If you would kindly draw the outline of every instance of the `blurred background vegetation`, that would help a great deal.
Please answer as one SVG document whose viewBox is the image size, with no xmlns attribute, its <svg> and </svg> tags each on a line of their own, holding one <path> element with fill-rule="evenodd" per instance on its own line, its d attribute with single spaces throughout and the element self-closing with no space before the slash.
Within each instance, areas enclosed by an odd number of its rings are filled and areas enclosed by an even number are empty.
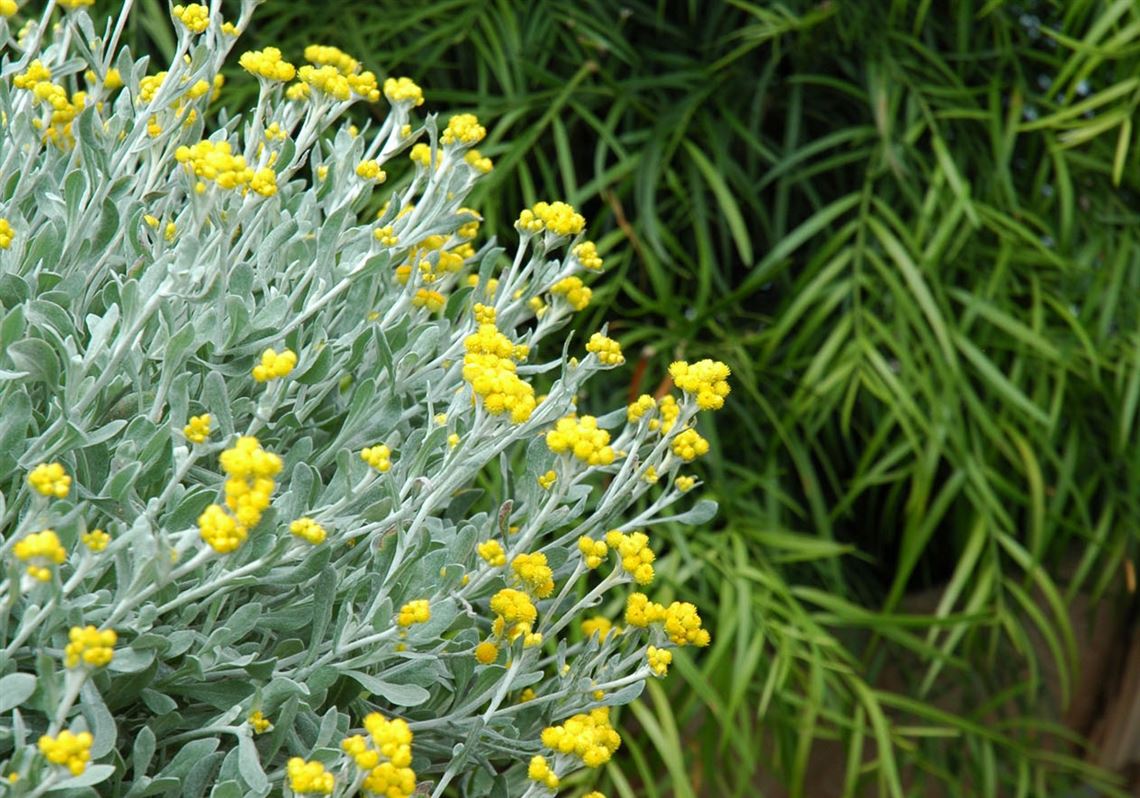
<svg viewBox="0 0 1140 798">
<path fill-rule="evenodd" d="M 1140 269 L 1136 201 L 1140 180 L 1132 119 L 1140 98 L 1140 9 L 1132 0 L 803 2 L 435 0 L 340 0 L 330 5 L 269 0 L 237 49 L 275 45 L 296 60 L 309 42 L 339 45 L 381 76 L 408 75 L 425 87 L 429 110 L 476 112 L 491 132 L 481 149 L 497 163 L 472 202 L 508 241 L 519 209 L 541 199 L 565 199 L 585 213 L 608 265 L 580 328 L 609 323 L 630 358 L 597 406 L 655 389 L 672 358 L 720 357 L 734 368 L 733 395 L 710 429 L 714 451 L 701 470 L 722 511 L 709 528 L 667 535 L 660 600 L 675 594 L 697 603 L 715 635 L 711 649 L 677 660 L 672 677 L 623 714 L 623 754 L 587 785 L 611 796 L 1126 795 L 1124 778 L 1094 764 L 1122 765 L 1085 743 L 1112 703 L 1113 666 L 1135 609 L 1127 582 L 1140 513 L 1137 405 L 1140 401 Z M 165 3 L 138 0 L 134 47 L 165 53 L 173 46 Z M 234 72 L 228 102 L 249 102 L 256 84 Z"/>
</svg>

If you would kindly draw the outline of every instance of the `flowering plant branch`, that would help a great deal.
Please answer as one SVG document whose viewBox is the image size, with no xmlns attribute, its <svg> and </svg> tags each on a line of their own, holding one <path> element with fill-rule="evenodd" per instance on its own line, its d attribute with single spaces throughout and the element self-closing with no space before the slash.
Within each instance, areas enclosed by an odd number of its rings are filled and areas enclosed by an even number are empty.
<svg viewBox="0 0 1140 798">
<path fill-rule="evenodd" d="M 238 62 L 260 87 L 256 106 L 240 114 L 211 110 L 225 58 L 254 12 L 247 0 L 237 20 L 223 21 L 219 4 L 174 6 L 177 54 L 162 72 L 116 47 L 130 4 L 99 33 L 80 0 L 58 0 L 16 32 L 12 0 L 0 0 L 0 307 L 0 523 L 4 569 L 0 600 L 0 791 L 29 796 L 94 785 L 107 794 L 267 795 L 279 785 L 294 793 L 353 795 L 551 795 L 570 771 L 604 764 L 621 742 L 608 709 L 635 700 L 647 678 L 665 676 L 675 647 L 709 643 L 691 603 L 657 604 L 641 591 L 655 579 L 649 527 L 666 520 L 702 524 L 716 511 L 707 500 L 665 517 L 697 483 L 681 470 L 709 448 L 694 426 L 699 414 L 723 406 L 729 370 L 715 361 L 672 364 L 676 396 L 648 397 L 599 417 L 577 414 L 576 399 L 590 377 L 625 363 L 618 342 L 598 331 L 581 344 L 559 333 L 592 296 L 585 280 L 604 266 L 581 215 L 564 202 L 540 202 L 519 214 L 514 252 L 477 240 L 480 216 L 462 201 L 493 162 L 476 149 L 486 131 L 472 114 L 417 117 L 424 93 L 408 78 L 379 79 L 337 48 L 312 45 L 299 69 L 274 48 L 244 52 Z M 387 103 L 385 120 L 360 130 L 341 121 L 354 102 Z M 620 623 L 596 611 L 625 603 Z"/>
</svg>

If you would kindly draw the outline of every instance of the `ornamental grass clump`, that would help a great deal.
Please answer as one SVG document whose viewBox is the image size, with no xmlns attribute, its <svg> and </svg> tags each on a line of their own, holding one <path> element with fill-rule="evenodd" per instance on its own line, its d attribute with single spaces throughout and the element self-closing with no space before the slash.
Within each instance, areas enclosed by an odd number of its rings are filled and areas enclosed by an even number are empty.
<svg viewBox="0 0 1140 798">
<path fill-rule="evenodd" d="M 118 47 L 126 16 L 96 24 L 80 2 L 58 2 L 33 15 L 6 3 L 0 23 L 0 530 L 0 792 L 33 796 L 92 786 L 107 795 L 553 795 L 568 773 L 605 764 L 622 743 L 610 709 L 634 701 L 647 679 L 666 675 L 676 647 L 709 644 L 696 607 L 653 600 L 656 524 L 706 522 L 716 505 L 684 496 L 698 484 L 684 468 L 709 448 L 695 423 L 728 395 L 727 368 L 709 361 L 673 364 L 676 394 L 641 397 L 628 407 L 578 409 L 577 396 L 597 372 L 624 364 L 620 344 L 602 331 L 566 332 L 603 263 L 577 210 L 558 200 L 523 209 L 508 247 L 477 241 L 480 216 L 464 199 L 494 163 L 476 149 L 487 133 L 471 113 L 436 121 L 413 79 L 376 76 L 336 47 L 314 45 L 295 55 L 268 46 L 235 59 L 258 88 L 256 105 L 239 113 L 214 106 L 223 63 L 249 22 L 254 3 L 223 20 L 219 4 L 174 6 L 177 52 L 164 70 Z M 357 129 L 342 119 L 354 103 L 370 103 L 374 121 Z"/>
</svg>

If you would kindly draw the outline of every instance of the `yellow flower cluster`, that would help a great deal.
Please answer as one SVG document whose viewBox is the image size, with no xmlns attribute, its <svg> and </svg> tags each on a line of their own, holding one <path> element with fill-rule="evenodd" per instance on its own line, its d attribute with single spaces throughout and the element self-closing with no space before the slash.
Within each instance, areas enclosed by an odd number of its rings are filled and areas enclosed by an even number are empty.
<svg viewBox="0 0 1140 798">
<path fill-rule="evenodd" d="M 666 611 L 664 622 L 664 630 L 672 642 L 678 646 L 691 645 L 702 647 L 709 645 L 710 637 L 708 631 L 702 628 L 702 622 L 695 606 L 688 602 L 673 602 Z"/>
<path fill-rule="evenodd" d="M 271 494 L 275 487 L 274 477 L 280 472 L 282 465 L 281 457 L 263 449 L 255 436 L 241 436 L 233 447 L 223 451 L 220 457 L 221 467 L 228 477 L 225 482 L 226 509 L 216 504 L 210 504 L 198 518 L 200 534 L 203 540 L 219 553 L 229 553 L 237 549 L 246 539 L 249 529 L 257 525 L 264 511 L 269 506 Z"/>
<path fill-rule="evenodd" d="M 351 96 L 351 86 L 347 77 L 336 68 L 332 66 L 315 67 L 311 65 L 303 65 L 298 72 L 299 79 L 306 85 L 338 100 L 343 101 L 349 100 Z"/>
<path fill-rule="evenodd" d="M 391 466 L 390 458 L 391 454 L 390 448 L 383 444 L 379 444 L 371 447 L 367 447 L 361 451 L 361 459 L 371 467 L 382 473 L 387 472 Z"/>
<path fill-rule="evenodd" d="M 583 283 L 581 279 L 575 276 L 570 276 L 557 281 L 550 289 L 551 293 L 563 297 L 573 310 L 580 311 L 588 306 L 592 297 L 592 290 Z"/>
<path fill-rule="evenodd" d="M 616 456 L 609 444 L 610 439 L 609 433 L 598 428 L 596 417 L 583 415 L 580 419 L 574 416 L 568 416 L 558 420 L 554 429 L 547 433 L 546 440 L 549 449 L 555 453 L 568 453 L 590 466 L 603 466 L 611 464 Z"/>
<path fill-rule="evenodd" d="M 446 297 L 440 292 L 424 288 L 419 288 L 413 296 L 411 302 L 414 307 L 420 308 L 424 308 L 433 313 L 439 312 L 446 306 Z"/>
<path fill-rule="evenodd" d="M 187 95 L 192 99 L 197 99 L 205 95 L 211 88 L 211 84 L 205 80 L 197 80 L 187 91 Z"/>
<path fill-rule="evenodd" d="M 0 0 L 0 17 L 9 18 L 13 16 L 18 12 L 19 8 L 15 0 Z"/>
<path fill-rule="evenodd" d="M 86 7 L 90 7 L 94 4 L 94 0 L 59 0 L 59 5 L 64 8 L 69 10 L 73 10 Z"/>
<path fill-rule="evenodd" d="M 680 492 L 684 493 L 692 489 L 696 483 L 696 478 L 691 476 L 683 475 L 678 475 L 674 482 L 675 486 Z"/>
<path fill-rule="evenodd" d="M 694 429 L 690 428 L 684 430 L 677 435 L 672 442 L 672 452 L 686 462 L 690 462 L 698 457 L 708 453 L 710 444 Z"/>
<path fill-rule="evenodd" d="M 209 10 L 206 6 L 196 3 L 192 3 L 186 6 L 180 4 L 173 7 L 172 12 L 173 16 L 187 28 L 191 33 L 200 34 L 209 26 Z"/>
<path fill-rule="evenodd" d="M 254 50 L 248 51 L 242 54 L 239 59 L 239 65 L 254 76 L 276 81 L 285 82 L 292 80 L 296 74 L 296 69 L 292 64 L 282 59 L 281 51 L 275 47 L 267 47 L 260 51 Z"/>
<path fill-rule="evenodd" d="M 383 85 L 383 91 L 386 98 L 393 104 L 402 103 L 408 103 L 413 106 L 421 106 L 424 102 L 424 96 L 421 88 L 409 78 L 404 77 L 386 79 Z"/>
<path fill-rule="evenodd" d="M 569 204 L 559 201 L 553 203 L 539 202 L 530 208 L 522 210 L 515 226 L 522 232 L 535 234 L 545 230 L 557 236 L 567 236 L 579 234 L 585 228 L 585 219 Z"/>
<path fill-rule="evenodd" d="M 71 478 L 60 463 L 55 462 L 39 464 L 29 473 L 27 479 L 30 486 L 39 493 L 45 496 L 52 496 L 56 498 L 65 498 L 69 494 Z"/>
<path fill-rule="evenodd" d="M 545 757 L 540 755 L 535 755 L 530 761 L 528 768 L 528 778 L 542 784 L 550 790 L 557 790 L 560 785 L 560 779 L 550 767 Z"/>
<path fill-rule="evenodd" d="M 647 585 L 651 583 L 654 577 L 654 570 L 652 564 L 655 559 L 655 553 L 648 547 L 649 539 L 643 532 L 624 534 L 618 530 L 611 530 L 606 535 L 606 542 L 608 546 L 616 551 L 621 561 L 622 567 L 639 585 Z"/>
<path fill-rule="evenodd" d="M 650 415 L 656 411 L 656 417 L 649 419 L 649 430 L 660 431 L 663 436 L 671 430 L 680 414 L 680 407 L 673 395 L 666 395 L 658 401 L 651 396 L 644 394 L 627 406 L 627 420 L 631 423 L 637 422 Z"/>
<path fill-rule="evenodd" d="M 412 162 L 426 168 L 431 167 L 431 149 L 430 145 L 421 142 L 414 145 L 409 153 L 409 157 Z M 438 162 L 436 166 L 437 170 L 440 164 Z"/>
<path fill-rule="evenodd" d="M 48 83 L 41 83 L 32 91 L 38 99 L 51 105 L 53 109 L 48 129 L 44 133 L 44 140 L 67 149 L 75 144 L 72 130 L 72 122 L 86 105 L 86 91 L 77 91 L 72 93 L 69 100 L 66 91 L 63 87 Z"/>
<path fill-rule="evenodd" d="M 461 270 L 465 260 L 475 254 L 470 244 L 465 243 L 451 249 L 444 249 L 450 239 L 442 235 L 430 235 L 419 241 L 408 253 L 409 260 L 397 268 L 396 275 L 398 282 L 406 284 L 411 275 L 413 264 L 419 269 L 425 283 L 433 283 L 445 274 L 455 273 Z M 429 257 L 434 253 L 437 257 L 434 265 Z M 399 216 L 405 215 L 403 209 Z"/>
<path fill-rule="evenodd" d="M 108 533 L 101 529 L 94 529 L 81 535 L 81 541 L 91 552 L 98 553 L 104 551 L 110 543 L 111 537 Z"/>
<path fill-rule="evenodd" d="M 203 181 L 210 181 L 224 189 L 241 189 L 243 194 L 249 187 L 262 196 L 272 196 L 277 190 L 275 174 L 272 169 L 263 168 L 256 171 L 247 165 L 244 156 L 233 154 L 231 145 L 227 141 L 215 142 L 204 140 L 190 146 L 182 145 L 175 150 L 175 158 L 188 172 Z M 200 182 L 196 190 L 205 191 L 205 184 Z"/>
<path fill-rule="evenodd" d="M 479 122 L 476 116 L 472 114 L 458 114 L 451 117 L 446 128 L 440 138 L 441 142 L 446 145 L 456 144 L 469 145 L 476 144 L 486 136 L 486 130 Z"/>
<path fill-rule="evenodd" d="M 381 183 L 385 181 L 387 176 L 385 171 L 381 168 L 379 163 L 373 159 L 369 159 L 360 162 L 355 169 L 357 176 L 363 179 Z"/>
<path fill-rule="evenodd" d="M 71 627 L 69 631 L 69 641 L 64 652 L 65 663 L 68 668 L 75 668 L 82 664 L 92 668 L 103 667 L 110 663 L 113 657 L 113 648 L 117 641 L 117 634 L 111 629 L 101 631 L 91 624 L 84 627 Z"/>
<path fill-rule="evenodd" d="M 262 734 L 269 730 L 272 724 L 263 714 L 260 710 L 252 712 L 248 717 L 247 720 L 255 734 Z"/>
<path fill-rule="evenodd" d="M 86 731 L 76 734 L 68 730 L 64 730 L 54 737 L 47 735 L 41 736 L 38 741 L 38 748 L 41 753 L 50 763 L 66 767 L 72 776 L 79 776 L 85 771 L 90 760 L 90 749 L 94 741 L 93 735 Z"/>
<path fill-rule="evenodd" d="M 275 487 L 273 478 L 282 470 L 282 460 L 278 455 L 264 450 L 255 436 L 241 436 L 232 448 L 224 450 L 220 457 L 220 465 L 229 478 L 225 482 L 226 504 L 234 513 L 240 523 L 251 528 L 257 524 L 263 511 L 268 507 L 270 495 Z"/>
<path fill-rule="evenodd" d="M 282 378 L 290 374 L 297 362 L 297 356 L 292 350 L 287 348 L 279 353 L 272 348 L 268 348 L 262 354 L 259 363 L 252 368 L 251 375 L 256 382 L 266 382 Z"/>
<path fill-rule="evenodd" d="M 463 373 L 464 380 L 470 384 L 475 394 L 482 397 L 485 410 L 493 415 L 509 413 L 512 423 L 520 424 L 529 419 L 536 405 L 533 387 L 517 376 L 515 361 L 522 353 L 493 324 L 481 324 L 476 332 L 466 337 L 464 341 L 465 351 Z"/>
<path fill-rule="evenodd" d="M 549 567 L 545 553 L 521 553 L 514 558 L 511 563 L 511 569 L 515 577 L 527 592 L 539 599 L 548 597 L 553 591 L 555 586 L 552 577 L 552 569 Z"/>
<path fill-rule="evenodd" d="M 704 359 L 692 364 L 682 361 L 673 362 L 669 368 L 669 372 L 677 386 L 687 394 L 694 395 L 700 408 L 707 410 L 716 410 L 723 407 L 724 399 L 731 392 L 727 380 L 731 373 L 729 367 L 722 362 Z"/>
<path fill-rule="evenodd" d="M 608 555 L 608 546 L 606 542 L 602 540 L 596 540 L 588 536 L 581 536 L 578 541 L 578 547 L 586 565 L 590 570 L 598 568 Z"/>
<path fill-rule="evenodd" d="M 198 524 L 201 537 L 216 551 L 220 553 L 228 553 L 237 549 L 246 538 L 248 531 L 245 527 L 238 524 L 220 505 L 210 504 L 198 518 Z"/>
<path fill-rule="evenodd" d="M 600 333 L 594 333 L 586 344 L 586 350 L 595 354 L 602 364 L 610 366 L 621 366 L 625 361 L 619 342 Z"/>
<path fill-rule="evenodd" d="M 408 627 L 415 624 L 424 623 L 430 620 L 431 616 L 429 601 L 426 599 L 418 599 L 406 603 L 400 608 L 397 620 L 397 624 L 402 627 Z"/>
<path fill-rule="evenodd" d="M 9 249 L 15 236 L 14 230 L 8 220 L 4 218 L 0 218 L 0 249 Z"/>
<path fill-rule="evenodd" d="M 263 135 L 268 142 L 280 141 L 284 141 L 289 135 L 288 131 L 276 122 L 272 122 L 265 130 Z"/>
<path fill-rule="evenodd" d="M 313 546 L 318 545 L 326 539 L 327 535 L 326 531 L 319 523 L 308 517 L 302 517 L 291 522 L 290 527 L 291 534 L 306 541 Z"/>
<path fill-rule="evenodd" d="M 482 155 L 477 149 L 470 149 L 464 156 L 464 161 L 473 169 L 483 174 L 489 173 L 493 168 L 493 163 L 491 159 Z"/>
<path fill-rule="evenodd" d="M 378 713 L 372 713 L 365 717 L 363 724 L 369 736 L 355 735 L 342 740 L 342 749 L 353 758 L 356 766 L 368 774 L 362 785 L 365 791 L 386 798 L 406 798 L 414 793 L 416 786 L 416 776 L 411 767 L 413 734 L 405 721 L 401 719 L 388 720 Z"/>
<path fill-rule="evenodd" d="M 522 636 L 524 647 L 530 648 L 542 644 L 542 634 L 531 631 L 537 616 L 537 611 L 528 593 L 510 588 L 504 588 L 491 597 L 490 608 L 496 616 L 492 624 L 492 633 L 495 638 L 513 641 Z M 477 660 L 485 665 L 495 661 L 498 655 L 498 642 L 487 641 L 476 647 L 475 655 Z"/>
<path fill-rule="evenodd" d="M 457 230 L 456 235 L 460 238 L 469 240 L 474 238 L 478 233 L 482 218 L 478 212 L 470 208 L 459 208 L 457 214 L 460 218 L 467 219 Z"/>
<path fill-rule="evenodd" d="M 139 101 L 142 103 L 150 103 L 154 98 L 165 79 L 167 75 L 167 71 L 161 71 L 156 74 L 144 76 L 140 79 L 139 88 Z"/>
<path fill-rule="evenodd" d="M 618 631 L 608 618 L 600 615 L 585 619 L 581 622 L 580 627 L 584 636 L 588 638 L 596 634 L 599 636 L 599 640 L 603 640 L 612 632 L 616 633 Z"/>
<path fill-rule="evenodd" d="M 300 757 L 291 757 L 287 763 L 287 773 L 291 790 L 298 794 L 314 793 L 327 795 L 332 793 L 335 782 L 333 774 L 329 773 L 320 761 L 306 761 Z"/>
<path fill-rule="evenodd" d="M 365 71 L 358 74 L 351 74 L 346 76 L 350 87 L 356 95 L 370 102 L 378 102 L 380 95 L 380 91 L 375 75 L 370 71 Z"/>
<path fill-rule="evenodd" d="M 557 480 L 557 473 L 553 470 L 550 470 L 538 476 L 537 479 L 538 483 L 543 490 L 549 490 L 554 485 Z"/>
<path fill-rule="evenodd" d="M 647 659 L 650 669 L 657 677 L 663 677 L 667 674 L 669 666 L 672 662 L 673 657 L 672 652 L 667 649 L 660 649 L 654 646 L 649 646 L 647 650 Z"/>
<path fill-rule="evenodd" d="M 304 49 L 304 58 L 311 63 L 301 67 L 297 72 L 301 86 L 310 87 L 341 101 L 349 100 L 353 94 L 372 102 L 378 101 L 380 91 L 374 72 L 360 71 L 361 63 L 338 48 L 313 44 Z M 309 96 L 307 89 L 303 95 Z"/>
<path fill-rule="evenodd" d="M 694 604 L 686 602 L 674 602 L 667 608 L 660 604 L 651 601 L 643 593 L 633 593 L 628 597 L 625 615 L 626 622 L 632 626 L 645 628 L 652 624 L 661 623 L 665 632 L 673 643 L 678 646 L 693 645 L 699 647 L 707 646 L 711 640 L 707 630 L 703 629 L 701 619 Z"/>
<path fill-rule="evenodd" d="M 187 440 L 196 444 L 200 444 L 204 442 L 209 435 L 211 426 L 211 417 L 209 413 L 191 417 L 183 429 L 183 433 Z"/>
<path fill-rule="evenodd" d="M 530 597 L 524 592 L 510 588 L 504 588 L 497 592 L 491 599 L 490 608 L 504 623 L 509 625 L 520 624 L 532 625 L 537 618 L 537 611 Z"/>
<path fill-rule="evenodd" d="M 603 267 L 603 259 L 598 255 L 595 243 L 591 241 L 586 241 L 577 245 L 572 249 L 572 253 L 581 265 L 585 268 L 592 271 L 600 271 Z"/>
<path fill-rule="evenodd" d="M 399 768 L 389 762 L 385 762 L 372 769 L 364 781 L 362 786 L 365 791 L 371 794 L 386 796 L 386 798 L 405 798 L 412 795 L 415 789 L 415 778 L 414 771 L 409 767 Z"/>
<path fill-rule="evenodd" d="M 399 238 L 394 232 L 394 228 L 391 224 L 374 230 L 373 234 L 375 239 L 385 246 L 392 247 L 396 246 L 399 242 Z"/>
<path fill-rule="evenodd" d="M 71 127 L 72 122 L 86 104 L 86 91 L 77 91 L 70 95 L 64 87 L 51 82 L 51 70 L 37 59 L 32 61 L 24 71 L 13 78 L 13 84 L 16 88 L 29 91 L 34 97 L 35 102 L 51 106 L 52 110 L 49 127 L 44 134 L 44 140 L 62 147 L 71 147 L 74 143 Z M 37 128 L 42 127 L 42 121 L 38 119 L 32 121 Z"/>
<path fill-rule="evenodd" d="M 387 719 L 378 713 L 371 713 L 364 719 L 363 724 L 380 753 L 398 767 L 407 767 L 411 762 L 411 746 L 413 739 L 413 734 L 405 721 L 401 719 Z"/>
<path fill-rule="evenodd" d="M 493 306 L 476 303 L 473 307 L 473 313 L 476 323 L 480 325 L 487 324 L 494 325 L 496 320 L 496 311 Z"/>
<path fill-rule="evenodd" d="M 347 74 L 356 72 L 360 67 L 359 62 L 343 51 L 334 46 L 312 44 L 305 47 L 303 52 L 305 60 L 316 65 L 327 65 L 335 68 L 339 71 Z"/>
<path fill-rule="evenodd" d="M 250 182 L 249 187 L 256 193 L 262 196 L 274 196 L 277 192 L 276 174 L 272 168 L 264 167 L 256 170 Z M 276 155 L 275 152 L 270 160 L 271 163 Z"/>
<path fill-rule="evenodd" d="M 52 74 L 49 68 L 39 59 L 33 59 L 23 73 L 17 74 L 13 79 L 13 85 L 19 89 L 30 90 L 37 84 L 41 82 L 50 81 Z"/>
<path fill-rule="evenodd" d="M 46 529 L 36 533 L 31 533 L 15 544 L 12 551 L 17 559 L 27 564 L 26 570 L 28 575 L 42 582 L 50 581 L 52 576 L 51 565 L 62 565 L 66 560 L 66 552 L 54 530 Z"/>
<path fill-rule="evenodd" d="M 478 555 L 486 562 L 493 567 L 500 567 L 506 564 L 506 555 L 502 545 L 497 540 L 489 539 L 478 544 L 476 548 Z"/>
<path fill-rule="evenodd" d="M 651 396 L 647 394 L 642 394 L 633 402 L 627 406 L 627 420 L 631 423 L 639 421 L 647 415 L 653 412 L 657 406 L 656 400 Z"/>
<path fill-rule="evenodd" d="M 626 623 L 633 627 L 645 628 L 654 623 L 660 623 L 664 621 L 666 611 L 663 605 L 650 601 L 646 595 L 636 591 L 628 597 L 625 618 Z"/>
<path fill-rule="evenodd" d="M 620 745 L 622 739 L 609 722 L 609 707 L 600 707 L 592 710 L 587 714 L 577 714 L 569 718 L 560 725 L 546 727 L 541 734 L 542 744 L 552 750 L 565 754 L 570 754 L 580 758 L 587 767 L 596 768 L 607 762 Z"/>
</svg>

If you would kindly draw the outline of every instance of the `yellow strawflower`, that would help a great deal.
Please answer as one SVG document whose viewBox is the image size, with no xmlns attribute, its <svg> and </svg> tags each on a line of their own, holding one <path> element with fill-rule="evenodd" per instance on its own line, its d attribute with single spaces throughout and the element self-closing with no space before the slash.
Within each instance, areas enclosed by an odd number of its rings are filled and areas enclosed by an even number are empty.
<svg viewBox="0 0 1140 798">
<path fill-rule="evenodd" d="M 361 459 L 365 461 L 370 466 L 380 472 L 387 472 L 391 466 L 390 458 L 391 454 L 391 450 L 386 446 L 382 444 L 366 448 L 361 451 Z"/>
<path fill-rule="evenodd" d="M 419 599 L 408 602 L 401 607 L 398 614 L 397 624 L 402 627 L 408 627 L 416 624 L 425 623 L 430 620 L 431 614 L 429 601 L 425 599 Z"/>
<path fill-rule="evenodd" d="M 44 582 L 50 581 L 52 576 L 51 566 L 57 566 L 66 562 L 66 552 L 54 530 L 46 529 L 39 532 L 29 534 L 15 544 L 12 551 L 15 557 L 26 564 L 26 572 L 35 579 Z"/>
<path fill-rule="evenodd" d="M 260 51 L 254 50 L 248 51 L 242 54 L 239 59 L 239 65 L 247 71 L 258 77 L 281 82 L 291 81 L 296 76 L 296 69 L 292 64 L 282 59 L 281 51 L 275 47 L 267 47 Z"/>
<path fill-rule="evenodd" d="M 92 668 L 103 667 L 110 663 L 113 657 L 113 648 L 117 641 L 117 634 L 112 630 L 98 630 L 93 624 L 83 627 L 72 627 L 69 631 L 69 642 L 65 648 L 64 656 L 66 667 L 75 668 L 82 664 Z"/>
<path fill-rule="evenodd" d="M 570 416 L 559 419 L 554 429 L 546 434 L 547 447 L 554 453 L 566 453 L 591 466 L 603 466 L 611 464 L 616 456 L 609 444 L 610 438 L 609 433 L 598 428 L 596 418 L 592 416 L 584 416 L 580 418 Z"/>
<path fill-rule="evenodd" d="M 39 738 L 37 746 L 40 752 L 50 763 L 66 767 L 72 776 L 79 776 L 86 770 L 90 759 L 90 749 L 94 741 L 93 735 L 86 731 L 76 734 L 68 730 L 63 730 L 53 737 L 49 735 L 44 735 Z"/>
<path fill-rule="evenodd" d="M 57 498 L 66 498 L 69 493 L 71 482 L 71 478 L 66 472 L 62 464 L 55 462 L 39 464 L 29 473 L 27 479 L 30 486 L 40 494 Z"/>
<path fill-rule="evenodd" d="M 587 351 L 594 354 L 602 364 L 610 366 L 618 366 L 624 364 L 625 360 L 619 343 L 615 340 L 598 333 L 594 333 L 586 344 Z"/>
<path fill-rule="evenodd" d="M 335 782 L 334 776 L 326 770 L 323 764 L 317 761 L 306 761 L 299 757 L 293 757 L 288 760 L 286 770 L 291 790 L 295 793 L 300 794 L 314 793 L 327 795 L 332 793 Z"/>
<path fill-rule="evenodd" d="M 173 7 L 172 12 L 173 16 L 193 34 L 199 34 L 205 31 L 209 25 L 209 8 L 199 3 L 192 3 L 186 6 L 180 4 Z"/>
<path fill-rule="evenodd" d="M 211 417 L 209 413 L 191 417 L 183 429 L 184 436 L 191 442 L 197 444 L 203 443 L 209 435 L 211 424 Z"/>
<path fill-rule="evenodd" d="M 287 376 L 293 369 L 297 362 L 297 356 L 293 351 L 287 348 L 278 353 L 270 347 L 263 352 L 260 361 L 252 370 L 252 377 L 259 382 L 266 382 Z"/>
</svg>

